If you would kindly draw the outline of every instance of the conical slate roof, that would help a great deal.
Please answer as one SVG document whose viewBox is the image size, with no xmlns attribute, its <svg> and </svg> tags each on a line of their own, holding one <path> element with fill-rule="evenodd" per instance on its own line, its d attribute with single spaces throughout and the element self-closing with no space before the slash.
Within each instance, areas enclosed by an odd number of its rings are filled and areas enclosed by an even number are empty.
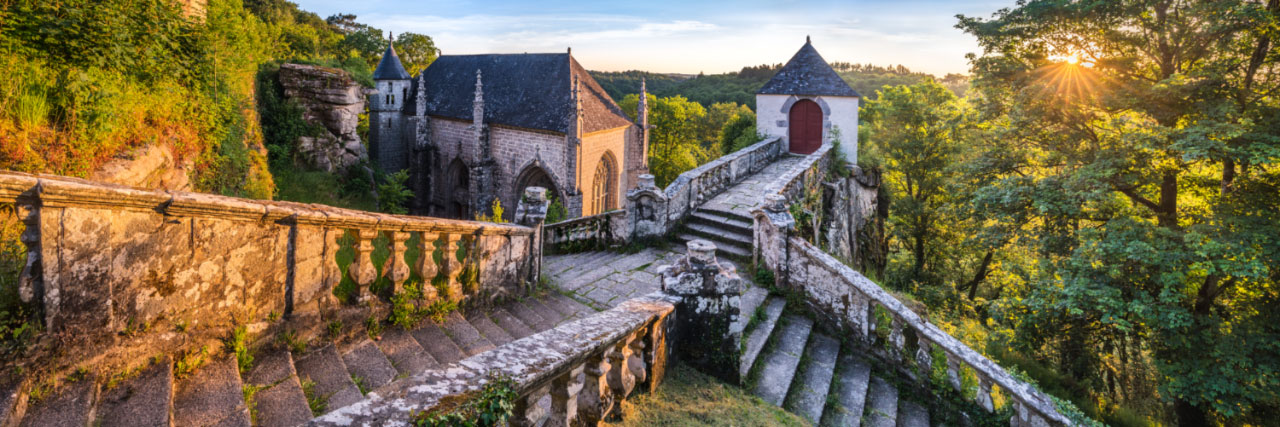
<svg viewBox="0 0 1280 427">
<path fill-rule="evenodd" d="M 388 46 L 373 74 L 373 80 L 407 80 L 411 78 L 408 72 L 405 70 L 394 49 L 393 43 L 389 42 Z"/>
<path fill-rule="evenodd" d="M 806 43 L 756 94 L 766 94 L 860 97 L 829 65 L 806 38 Z"/>
</svg>

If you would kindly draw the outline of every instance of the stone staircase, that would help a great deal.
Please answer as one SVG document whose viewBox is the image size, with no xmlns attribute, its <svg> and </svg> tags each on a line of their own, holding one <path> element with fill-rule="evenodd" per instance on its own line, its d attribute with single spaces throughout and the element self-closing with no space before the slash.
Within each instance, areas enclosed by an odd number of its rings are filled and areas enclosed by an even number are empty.
<svg viewBox="0 0 1280 427">
<path fill-rule="evenodd" d="M 930 423 L 930 411 L 920 404 L 899 397 L 899 390 L 891 380 L 897 376 L 891 372 L 872 372 L 872 364 L 858 352 L 842 346 L 841 342 L 796 309 L 788 310 L 786 298 L 769 295 L 765 289 L 752 286 L 742 297 L 740 321 L 733 328 L 743 331 L 743 352 L 740 373 L 753 393 L 764 401 L 784 408 L 801 416 L 815 425 L 828 426 L 895 426 L 926 427 L 942 423 Z"/>
<path fill-rule="evenodd" d="M 174 376 L 174 361 L 161 357 L 129 379 L 111 385 L 89 374 L 68 382 L 49 395 L 25 405 L 18 401 L 28 395 L 18 384 L 0 385 L 0 426 L 244 426 L 297 426 L 325 413 L 364 400 L 364 395 L 410 376 L 436 369 L 514 341 L 596 313 L 593 309 L 559 293 L 549 291 L 546 295 L 508 302 L 487 312 L 465 316 L 455 310 L 438 324 L 428 320 L 411 332 L 389 325 L 379 339 L 343 344 L 326 343 L 297 354 L 286 349 L 264 348 L 255 354 L 254 363 L 248 373 L 240 373 L 234 356 L 208 356 L 207 364 L 180 378 Z"/>
<path fill-rule="evenodd" d="M 683 243 L 699 239 L 707 240 L 717 244 L 717 257 L 726 258 L 745 265 L 751 263 L 753 243 L 752 221 L 750 217 L 724 209 L 716 209 L 704 206 L 697 209 L 691 213 L 675 236 L 676 240 Z"/>
</svg>

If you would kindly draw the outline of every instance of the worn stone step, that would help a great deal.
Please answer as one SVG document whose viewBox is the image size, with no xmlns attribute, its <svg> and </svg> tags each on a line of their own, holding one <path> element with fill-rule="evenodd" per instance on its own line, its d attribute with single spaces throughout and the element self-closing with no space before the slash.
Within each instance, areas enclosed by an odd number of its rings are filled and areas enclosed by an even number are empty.
<svg viewBox="0 0 1280 427">
<path fill-rule="evenodd" d="M 820 425 L 833 427 L 846 426 L 859 426 L 864 412 L 864 408 L 870 375 L 870 368 L 868 364 L 859 358 L 847 352 L 840 356 L 838 361 L 839 371 L 831 392 L 835 397 L 825 411 Z"/>
<path fill-rule="evenodd" d="M 721 218 L 733 221 L 744 228 L 751 229 L 754 220 L 749 215 L 749 213 L 742 213 L 703 206 L 694 211 L 707 215 Z M 763 193 L 759 197 L 764 198 Z"/>
<path fill-rule="evenodd" d="M 96 425 L 104 427 L 165 426 L 172 424 L 173 394 L 174 383 L 171 360 L 167 356 L 145 368 L 135 377 L 120 384 L 109 390 L 105 390 L 97 412 L 98 418 Z"/>
<path fill-rule="evenodd" d="M 788 394 L 786 408 L 792 412 L 800 415 L 815 425 L 821 420 L 835 369 L 840 348 L 839 342 L 824 334 L 816 333 L 811 335 L 806 349 L 804 359 L 808 361 L 803 365 Z"/>
<path fill-rule="evenodd" d="M 586 255 L 576 260 L 567 268 L 559 271 L 556 275 L 563 277 L 571 277 L 597 268 L 606 263 L 617 255 L 615 252 L 607 251 L 586 252 Z"/>
<path fill-rule="evenodd" d="M 731 245 L 724 245 L 715 241 L 717 248 L 717 256 L 721 258 L 727 258 L 741 262 L 749 262 L 752 256 L 751 251 L 747 250 Z M 708 240 L 698 236 L 688 233 L 678 233 L 674 237 L 683 244 L 694 240 Z"/>
<path fill-rule="evenodd" d="M 457 311 L 453 311 L 448 314 L 442 324 L 443 329 L 449 336 L 468 357 L 477 354 L 496 348 L 496 346 L 483 337 L 479 331 L 473 326 Z"/>
<path fill-rule="evenodd" d="M 747 289 L 741 296 L 739 308 L 739 319 L 731 325 L 731 332 L 744 332 L 746 327 L 754 316 L 757 310 L 768 296 L 768 291 L 764 288 L 752 286 Z"/>
<path fill-rule="evenodd" d="M 515 339 L 520 339 L 534 334 L 534 331 L 520 319 L 508 311 L 504 308 L 499 308 L 494 310 L 490 313 L 490 317 L 494 322 Z"/>
<path fill-rule="evenodd" d="M 333 345 L 327 345 L 297 359 L 296 370 L 301 383 L 305 384 L 309 381 L 314 383 L 311 397 L 323 401 L 325 407 L 319 412 L 324 413 L 344 407 L 362 400 L 363 396 L 353 381 L 350 373 Z"/>
<path fill-rule="evenodd" d="M 763 400 L 776 406 L 782 406 L 798 367 L 801 358 L 805 350 L 812 326 L 812 320 L 801 316 L 787 315 L 781 321 L 781 329 L 777 330 L 776 344 L 769 353 L 763 355 L 761 370 L 756 386 L 753 392 Z"/>
<path fill-rule="evenodd" d="M 93 422 L 95 413 L 94 403 L 97 398 L 98 388 L 95 379 L 91 374 L 77 381 L 64 384 L 56 391 L 38 401 L 31 401 L 21 424 L 24 427 L 88 426 Z"/>
<path fill-rule="evenodd" d="M 29 383 L 27 378 L 14 375 L 0 375 L 0 426 L 7 427 L 18 425 L 21 421 L 26 412 L 28 400 L 27 388 Z"/>
<path fill-rule="evenodd" d="M 741 234 L 734 231 L 699 223 L 690 223 L 683 225 L 686 231 L 701 238 L 713 241 L 720 245 L 734 246 L 740 248 L 749 250 L 753 244 L 753 238 L 751 234 Z"/>
<path fill-rule="evenodd" d="M 898 409 L 896 427 L 930 427 L 930 414 L 926 408 L 916 403 L 901 398 L 898 403 Z"/>
<path fill-rule="evenodd" d="M 896 427 L 898 405 L 898 392 L 896 387 L 880 377 L 872 375 L 869 384 L 863 420 L 868 427 Z"/>
<path fill-rule="evenodd" d="M 456 362 L 466 357 L 466 355 L 458 346 L 444 331 L 441 327 L 433 322 L 423 322 L 423 325 L 411 333 L 416 340 L 441 366 Z"/>
<path fill-rule="evenodd" d="M 397 371 L 400 376 L 409 376 L 439 366 L 435 358 L 420 345 L 409 332 L 396 326 L 385 331 L 377 344 L 380 350 L 385 354 Z"/>
<path fill-rule="evenodd" d="M 372 341 L 367 340 L 342 353 L 342 360 L 354 382 L 358 379 L 357 387 L 362 389 L 362 394 L 387 384 L 394 380 L 398 373 L 390 361 Z"/>
<path fill-rule="evenodd" d="M 543 299 L 543 303 L 556 310 L 571 320 L 577 320 L 595 313 L 595 310 L 563 294 L 553 292 L 548 297 Z"/>
<path fill-rule="evenodd" d="M 266 426 L 295 426 L 304 423 L 313 417 L 305 394 L 301 388 L 290 351 L 282 349 L 273 349 L 260 352 L 255 357 L 254 365 L 244 381 L 258 389 L 254 395 L 252 412 L 255 425 Z"/>
<path fill-rule="evenodd" d="M 214 361 L 194 371 L 189 377 L 178 381 L 175 393 L 173 421 L 176 426 L 202 427 L 207 426 L 240 426 L 247 427 L 251 425 L 250 415 L 243 398 L 243 388 L 235 357 L 225 357 Z"/>
<path fill-rule="evenodd" d="M 467 317 L 467 321 L 489 342 L 496 346 L 501 346 L 515 340 L 514 338 L 489 318 L 489 316 L 483 313 L 476 313 Z"/>
<path fill-rule="evenodd" d="M 563 279 L 558 281 L 561 289 L 577 291 L 584 286 L 598 281 L 610 275 L 617 273 L 617 271 L 611 263 L 606 263 L 597 266 L 591 270 L 577 271 L 563 275 Z"/>
<path fill-rule="evenodd" d="M 731 218 L 720 215 L 712 211 L 699 209 L 691 213 L 689 223 L 696 223 L 709 225 L 719 227 L 743 235 L 752 235 L 753 222 L 750 220 L 745 220 L 735 217 Z"/>
<path fill-rule="evenodd" d="M 540 300 L 531 298 L 523 301 L 523 303 L 544 319 L 549 319 L 551 322 L 553 327 L 565 321 L 567 317 L 555 310 L 549 307 Z"/>
<path fill-rule="evenodd" d="M 554 319 L 546 319 L 536 312 L 530 307 L 518 301 L 503 307 L 523 322 L 527 326 L 536 333 L 547 330 L 552 329 L 556 323 Z"/>
<path fill-rule="evenodd" d="M 746 331 L 746 341 L 741 360 L 740 375 L 746 378 L 780 318 L 786 303 L 782 297 L 772 297 L 767 300 L 764 319 L 750 331 Z"/>
</svg>

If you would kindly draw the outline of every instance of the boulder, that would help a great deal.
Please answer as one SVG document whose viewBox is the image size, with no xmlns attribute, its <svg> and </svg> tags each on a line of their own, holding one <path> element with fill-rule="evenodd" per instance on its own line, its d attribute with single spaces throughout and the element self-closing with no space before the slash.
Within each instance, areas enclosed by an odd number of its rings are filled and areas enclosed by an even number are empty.
<svg viewBox="0 0 1280 427">
<path fill-rule="evenodd" d="M 286 98 L 299 104 L 303 109 L 303 119 L 324 128 L 325 132 L 315 137 L 302 137 L 296 145 L 301 155 L 312 167 L 331 172 L 341 171 L 367 158 L 367 152 L 357 133 L 359 115 L 364 112 L 366 96 L 373 91 L 360 85 L 344 70 L 326 67 L 298 64 L 281 64 L 279 79 Z"/>
</svg>

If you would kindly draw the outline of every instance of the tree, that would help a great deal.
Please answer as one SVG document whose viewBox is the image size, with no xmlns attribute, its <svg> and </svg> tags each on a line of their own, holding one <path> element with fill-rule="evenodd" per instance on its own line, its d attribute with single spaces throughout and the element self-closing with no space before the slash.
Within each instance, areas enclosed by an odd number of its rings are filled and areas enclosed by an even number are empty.
<svg viewBox="0 0 1280 427">
<path fill-rule="evenodd" d="M 734 116 L 721 127 L 719 135 L 720 146 L 724 154 L 728 154 L 760 141 L 762 139 L 758 133 L 756 126 L 756 115 L 750 111 L 745 111 Z"/>
<path fill-rule="evenodd" d="M 650 134 L 649 159 L 650 173 L 654 175 L 656 183 L 659 187 L 665 187 L 680 174 L 710 160 L 710 156 L 700 143 L 698 122 L 705 120 L 706 110 L 699 104 L 680 96 L 658 98 L 650 93 L 648 102 L 650 106 L 649 121 L 655 127 Z M 639 98 L 638 94 L 629 94 L 618 103 L 625 113 L 635 117 Z"/>
<path fill-rule="evenodd" d="M 1274 338 L 1280 331 L 1275 305 L 1280 299 L 1280 243 L 1277 238 L 1280 109 L 1273 94 L 1280 88 L 1279 57 L 1273 50 L 1280 21 L 1280 1 L 1149 1 L 1064 1 L 1021 3 L 986 20 L 960 16 L 959 27 L 978 38 L 984 54 L 971 57 L 983 114 L 995 124 L 982 166 L 993 178 L 976 200 L 1006 220 L 1025 220 L 1017 233 L 1036 244 L 1043 271 L 1027 278 L 1035 283 L 1025 296 L 1018 334 L 1031 347 L 1050 351 L 1059 365 L 1079 378 L 1095 378 L 1113 349 L 1128 346 L 1151 349 L 1162 396 L 1172 402 L 1181 425 L 1207 425 L 1213 418 L 1250 420 L 1280 406 L 1280 343 Z"/>
<path fill-rule="evenodd" d="M 399 34 L 396 38 L 396 51 L 404 67 L 412 75 L 416 75 L 428 66 L 439 56 L 440 51 L 429 36 L 408 32 Z"/>
</svg>

